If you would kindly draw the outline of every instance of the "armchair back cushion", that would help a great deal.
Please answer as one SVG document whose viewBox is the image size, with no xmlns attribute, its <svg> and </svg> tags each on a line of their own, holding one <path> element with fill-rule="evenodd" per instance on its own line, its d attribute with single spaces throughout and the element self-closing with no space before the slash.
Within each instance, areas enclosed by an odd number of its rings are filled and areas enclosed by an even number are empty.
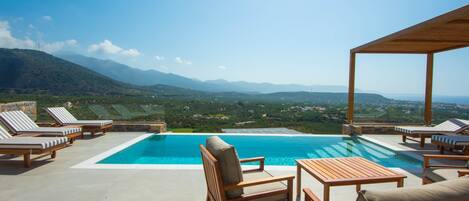
<svg viewBox="0 0 469 201">
<path fill-rule="evenodd" d="M 357 201 L 469 201 L 469 176 L 459 178 L 430 184 L 417 187 L 405 188 L 400 188 L 389 190 L 380 191 L 370 190 L 364 190 L 360 191 L 358 196 Z"/>
<path fill-rule="evenodd" d="M 212 136 L 214 137 L 209 137 L 206 141 L 206 147 L 209 152 L 216 158 L 219 163 L 222 180 L 224 185 L 234 184 L 243 181 L 243 176 L 239 159 L 236 151 L 234 147 L 227 143 L 217 136 Z M 243 189 L 243 188 L 230 190 L 225 192 L 227 198 L 233 198 L 240 197 L 243 193 Z"/>
</svg>

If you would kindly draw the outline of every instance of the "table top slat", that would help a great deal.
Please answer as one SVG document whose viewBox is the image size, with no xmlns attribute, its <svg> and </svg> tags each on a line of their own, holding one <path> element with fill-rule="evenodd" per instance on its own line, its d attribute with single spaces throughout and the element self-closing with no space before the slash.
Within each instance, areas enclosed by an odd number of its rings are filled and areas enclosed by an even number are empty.
<svg viewBox="0 0 469 201">
<path fill-rule="evenodd" d="M 347 158 L 343 158 L 345 159 L 338 161 L 341 163 L 346 164 L 356 169 L 361 173 L 362 177 L 366 177 L 375 176 L 375 177 L 380 176 L 384 176 L 386 175 L 375 171 L 367 166 L 367 164 L 363 164 L 361 161 L 357 160 L 351 160 Z"/>
<path fill-rule="evenodd" d="M 388 180 L 401 179 L 406 177 L 405 175 L 397 173 L 385 167 L 363 158 L 359 157 L 347 157 L 345 158 L 330 158 L 297 160 L 297 163 L 301 165 L 304 169 L 322 182 L 327 183 L 336 184 L 349 182 L 370 181 L 377 180 L 375 181 Z"/>
<path fill-rule="evenodd" d="M 372 163 L 372 162 L 365 159 L 360 158 L 362 162 L 370 165 L 370 167 L 374 168 L 376 170 L 386 174 L 387 175 L 394 175 L 397 173 L 393 171 L 378 164 Z"/>
<path fill-rule="evenodd" d="M 335 179 L 339 177 L 334 177 L 334 175 L 332 174 L 323 167 L 313 161 L 306 161 L 306 164 L 309 168 L 310 166 L 309 171 L 314 172 L 318 175 L 321 175 L 324 180 Z"/>
<path fill-rule="evenodd" d="M 335 163 L 340 165 L 340 167 L 347 171 L 349 174 L 353 175 L 354 178 L 362 177 L 363 176 L 361 172 L 341 162 L 341 160 L 335 160 Z"/>
<path fill-rule="evenodd" d="M 349 170 L 344 166 L 340 164 L 330 160 L 324 160 L 323 163 L 323 165 L 328 167 L 333 170 L 333 171 L 337 173 L 337 175 L 341 175 L 340 176 L 339 178 L 350 177 L 356 177 L 352 174 L 351 174 Z"/>
</svg>

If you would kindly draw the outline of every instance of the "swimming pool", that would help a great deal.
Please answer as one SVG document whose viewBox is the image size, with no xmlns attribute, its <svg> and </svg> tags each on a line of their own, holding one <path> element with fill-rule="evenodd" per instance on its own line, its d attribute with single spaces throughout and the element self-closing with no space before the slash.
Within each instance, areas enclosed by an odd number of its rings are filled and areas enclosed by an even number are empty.
<svg viewBox="0 0 469 201">
<path fill-rule="evenodd" d="M 292 135 L 288 136 L 230 135 L 219 135 L 222 139 L 235 146 L 240 158 L 244 158 L 260 156 L 266 156 L 265 164 L 279 166 L 295 166 L 295 159 L 316 158 L 343 157 L 360 156 L 372 161 L 376 162 L 386 167 L 396 167 L 406 169 L 418 169 L 422 166 L 420 161 L 359 137 L 339 136 L 296 136 Z M 205 144 L 205 139 L 211 135 L 152 135 L 97 162 L 97 164 L 184 164 L 188 165 L 201 164 L 199 144 Z"/>
</svg>

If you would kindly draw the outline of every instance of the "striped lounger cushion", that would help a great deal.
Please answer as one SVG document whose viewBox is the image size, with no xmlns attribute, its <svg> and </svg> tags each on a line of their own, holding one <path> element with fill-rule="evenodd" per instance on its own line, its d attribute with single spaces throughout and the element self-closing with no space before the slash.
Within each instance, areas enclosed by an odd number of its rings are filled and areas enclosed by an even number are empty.
<svg viewBox="0 0 469 201">
<path fill-rule="evenodd" d="M 112 124 L 114 122 L 111 120 L 77 120 L 66 108 L 62 107 L 54 107 L 50 108 L 46 108 L 46 110 L 56 121 L 62 125 L 76 125 L 95 126 L 103 126 Z"/>
<path fill-rule="evenodd" d="M 429 133 L 427 134 L 438 133 L 457 133 L 469 127 L 469 121 L 467 120 L 455 119 L 450 119 L 446 121 L 433 127 L 419 126 L 399 126 L 395 127 L 395 130 L 400 132 L 412 134 L 424 134 Z"/>
<path fill-rule="evenodd" d="M 77 133 L 81 132 L 81 128 L 73 128 L 55 127 L 37 127 L 37 128 L 26 130 L 16 132 L 19 134 L 36 134 L 36 133 L 47 136 L 66 136 L 70 134 Z"/>
<path fill-rule="evenodd" d="M 9 134 L 6 130 L 1 127 L 0 128 L 0 148 L 3 149 L 46 149 L 57 145 L 66 143 L 68 141 L 66 137 L 14 137 Z"/>
<path fill-rule="evenodd" d="M 469 136 L 454 136 L 438 135 L 434 135 L 436 136 L 432 136 L 432 141 L 442 142 L 443 143 L 451 145 L 460 146 L 469 146 Z"/>
<path fill-rule="evenodd" d="M 64 125 L 76 125 L 93 126 L 104 126 L 113 124 L 113 121 L 111 120 L 76 120 L 78 121 L 68 123 L 64 123 Z"/>
<path fill-rule="evenodd" d="M 45 149 L 58 145 L 63 144 L 67 142 L 67 138 L 65 137 L 14 137 L 6 139 L 0 140 L 0 148 L 9 149 Z"/>
<path fill-rule="evenodd" d="M 74 128 L 52 127 L 40 127 L 22 111 L 12 111 L 8 112 L 4 112 L 0 113 L 0 119 L 13 133 L 18 134 L 30 134 L 39 133 L 44 135 L 61 136 L 65 136 L 74 133 L 81 132 L 81 128 Z"/>
</svg>

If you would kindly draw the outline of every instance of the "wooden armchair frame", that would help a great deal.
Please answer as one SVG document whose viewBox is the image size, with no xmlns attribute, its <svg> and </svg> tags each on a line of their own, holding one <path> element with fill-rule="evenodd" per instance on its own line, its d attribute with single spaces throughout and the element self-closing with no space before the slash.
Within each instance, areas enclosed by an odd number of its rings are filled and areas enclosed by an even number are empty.
<svg viewBox="0 0 469 201">
<path fill-rule="evenodd" d="M 304 188 L 303 191 L 305 194 L 305 201 L 322 201 L 308 188 Z"/>
<path fill-rule="evenodd" d="M 432 159 L 437 159 L 456 160 L 469 161 L 469 156 L 465 155 L 441 155 L 425 154 L 424 156 L 423 154 L 424 159 L 423 166 L 424 170 L 430 168 L 434 167 L 443 168 L 467 168 L 466 166 L 446 165 L 431 165 L 430 163 Z M 454 173 L 457 173 L 459 177 L 466 175 L 469 175 L 469 167 L 468 170 L 461 170 Z M 425 177 L 422 177 L 422 184 L 425 184 L 432 183 L 434 182 L 430 179 Z"/>
<path fill-rule="evenodd" d="M 223 183 L 219 166 L 217 159 L 202 145 L 200 145 L 201 155 L 202 155 L 203 165 L 207 186 L 207 201 L 244 201 L 256 199 L 281 194 L 287 194 L 288 201 L 293 201 L 293 181 L 294 177 L 293 175 L 283 176 L 278 176 L 248 181 L 243 181 L 235 184 L 225 185 Z M 259 193 L 242 195 L 241 197 L 233 199 L 228 199 L 225 194 L 225 191 L 228 190 L 237 189 L 252 186 L 260 185 L 277 182 L 281 181 L 287 181 L 287 188 L 285 189 L 267 191 Z M 254 158 L 240 159 L 240 163 L 253 162 L 259 161 L 259 168 L 246 170 L 243 170 L 243 173 L 249 172 L 264 171 L 264 157 L 256 157 Z"/>
<path fill-rule="evenodd" d="M 51 155 L 51 158 L 56 158 L 56 152 L 61 149 L 66 147 L 66 143 L 62 144 L 61 144 L 50 147 L 46 149 L 0 149 L 0 154 L 6 154 L 23 155 L 24 167 L 27 168 L 31 167 L 32 162 L 31 157 L 32 154 L 42 155 L 37 158 L 44 156 L 45 155 Z"/>
</svg>

